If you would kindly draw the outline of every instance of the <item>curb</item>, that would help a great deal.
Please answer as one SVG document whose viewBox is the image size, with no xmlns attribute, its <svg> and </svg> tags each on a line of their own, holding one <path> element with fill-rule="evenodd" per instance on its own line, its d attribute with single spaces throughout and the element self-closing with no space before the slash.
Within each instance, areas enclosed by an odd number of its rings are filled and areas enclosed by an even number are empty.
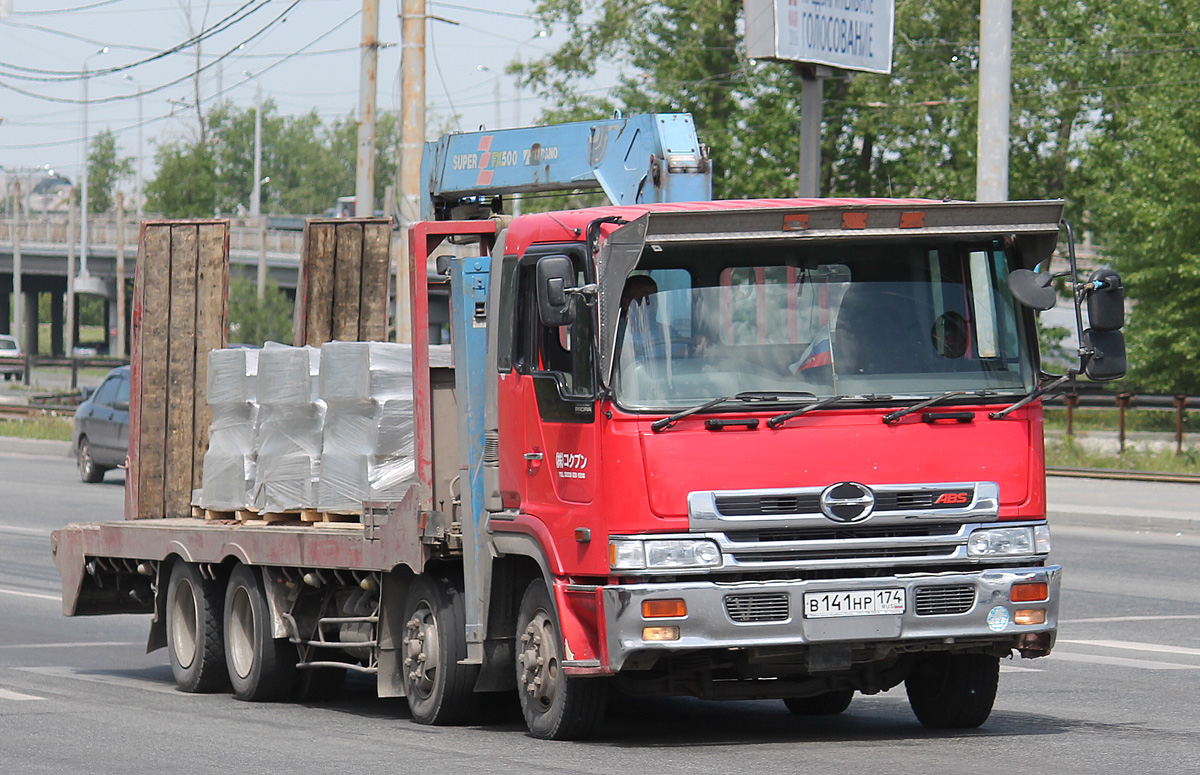
<svg viewBox="0 0 1200 775">
<path fill-rule="evenodd" d="M 1113 511 L 1109 513 L 1084 513 L 1056 510 L 1051 507 L 1048 520 L 1052 530 L 1055 526 L 1093 528 L 1134 532 L 1150 531 L 1160 533 L 1200 535 L 1200 517 L 1171 516 L 1163 515 L 1138 515 Z"/>
<path fill-rule="evenodd" d="M 73 456 L 73 446 L 71 442 L 66 441 L 31 439 L 16 437 L 0 437 L 0 452 L 8 454 L 16 454 L 63 458 L 69 458 Z"/>
</svg>

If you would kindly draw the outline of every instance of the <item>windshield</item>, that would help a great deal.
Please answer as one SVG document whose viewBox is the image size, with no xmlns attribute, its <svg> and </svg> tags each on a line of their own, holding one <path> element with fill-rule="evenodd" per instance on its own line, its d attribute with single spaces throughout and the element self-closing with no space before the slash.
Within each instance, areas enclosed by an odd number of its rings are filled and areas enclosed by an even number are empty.
<svg viewBox="0 0 1200 775">
<path fill-rule="evenodd" d="M 856 244 L 767 250 L 751 265 L 740 255 L 736 266 L 720 265 L 727 253 L 647 253 L 653 263 L 629 277 L 622 297 L 613 380 L 614 399 L 628 409 L 674 408 L 747 391 L 809 391 L 816 396 L 881 394 L 926 396 L 948 391 L 994 391 L 1000 394 L 1021 394 L 1036 386 L 1024 319 L 1007 290 L 1008 260 L 1003 251 L 989 244 Z"/>
</svg>

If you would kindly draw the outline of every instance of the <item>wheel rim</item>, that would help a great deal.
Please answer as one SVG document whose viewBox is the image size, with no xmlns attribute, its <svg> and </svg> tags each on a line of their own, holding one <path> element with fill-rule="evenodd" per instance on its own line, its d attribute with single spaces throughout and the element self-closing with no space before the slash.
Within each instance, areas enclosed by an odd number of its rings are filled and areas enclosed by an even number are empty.
<svg viewBox="0 0 1200 775">
<path fill-rule="evenodd" d="M 521 635 L 519 660 L 522 667 L 522 688 L 530 700 L 542 711 L 548 710 L 553 703 L 560 682 L 559 659 L 553 624 L 545 611 L 539 610 Z"/>
<path fill-rule="evenodd" d="M 174 655 L 180 666 L 185 669 L 189 668 L 194 660 L 197 648 L 198 617 L 194 592 L 191 582 L 181 578 L 176 585 L 174 594 L 171 600 L 171 644 Z"/>
<path fill-rule="evenodd" d="M 228 657 L 237 675 L 244 679 L 248 677 L 254 665 L 254 614 L 249 593 L 245 587 L 237 586 L 230 602 L 230 618 L 227 632 L 228 642 Z"/>
<path fill-rule="evenodd" d="M 85 478 L 91 475 L 92 462 L 90 456 L 90 450 L 88 444 L 85 442 L 80 445 L 78 464 L 81 475 Z"/>
<path fill-rule="evenodd" d="M 439 665 L 438 654 L 438 635 L 435 618 L 428 603 L 422 600 L 405 626 L 405 665 L 410 686 L 417 695 L 425 698 L 432 694 L 436 680 Z"/>
</svg>

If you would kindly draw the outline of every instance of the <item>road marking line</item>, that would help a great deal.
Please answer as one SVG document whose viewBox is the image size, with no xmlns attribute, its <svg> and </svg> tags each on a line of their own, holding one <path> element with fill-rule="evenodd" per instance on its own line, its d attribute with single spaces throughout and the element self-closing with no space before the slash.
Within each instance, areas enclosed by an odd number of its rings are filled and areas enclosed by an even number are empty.
<svg viewBox="0 0 1200 775">
<path fill-rule="evenodd" d="M 11 669 L 50 677 L 76 679 L 90 682 L 143 690 L 147 690 L 179 697 L 202 696 L 198 694 L 190 694 L 179 691 L 172 683 L 157 683 L 144 679 L 127 678 L 122 676 L 99 673 L 92 673 L 79 669 L 68 667 L 44 666 L 46 667 L 15 667 Z"/>
<path fill-rule="evenodd" d="M 1067 623 L 1071 624 L 1088 623 L 1110 623 L 1177 620 L 1189 620 L 1200 619 L 1200 615 L 1148 615 L 1142 616 L 1098 617 L 1094 618 L 1072 619 L 1060 619 L 1060 624 Z"/>
<path fill-rule="evenodd" d="M 135 646 L 143 644 L 136 642 L 59 642 L 57 643 L 38 643 L 16 644 L 0 644 L 0 650 L 12 649 L 68 648 L 83 647 Z"/>
<path fill-rule="evenodd" d="M 1109 516 L 1133 518 L 1166 518 L 1178 520 L 1185 527 L 1190 520 L 1195 518 L 1194 512 L 1180 511 L 1173 511 L 1161 509 L 1143 509 L 1113 508 L 1067 503 L 1047 502 L 1047 511 L 1088 516 Z"/>
<path fill-rule="evenodd" d="M 61 603 L 61 597 L 57 595 L 48 595 L 36 593 L 24 592 L 0 588 L 0 594 L 4 594 L 46 600 Z"/>
<path fill-rule="evenodd" d="M 1200 665 L 1190 665 L 1125 658 L 1083 654 L 1075 652 L 1065 652 L 1055 649 L 1050 658 L 1066 661 L 1153 670 L 1200 670 Z"/>
<path fill-rule="evenodd" d="M 1039 673 L 1043 671 L 1038 668 L 1019 667 L 1014 665 L 1001 664 L 1000 669 L 1001 673 Z"/>
<path fill-rule="evenodd" d="M 0 688 L 0 700 L 22 701 L 39 700 L 44 700 L 45 698 L 40 696 L 30 695 L 2 688 Z"/>
<path fill-rule="evenodd" d="M 1200 649 L 1183 647 L 1177 647 L 1154 644 L 1125 641 L 1101 640 L 1075 640 L 1059 639 L 1057 643 L 1067 643 L 1125 650 L 1175 654 L 1194 656 L 1200 656 Z"/>
</svg>

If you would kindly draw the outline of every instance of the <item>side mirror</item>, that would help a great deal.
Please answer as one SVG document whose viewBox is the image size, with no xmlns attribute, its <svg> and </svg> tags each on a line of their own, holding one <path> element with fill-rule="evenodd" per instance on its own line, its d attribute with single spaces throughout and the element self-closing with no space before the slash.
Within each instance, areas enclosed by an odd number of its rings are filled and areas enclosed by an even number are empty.
<svg viewBox="0 0 1200 775">
<path fill-rule="evenodd" d="M 568 290 L 573 290 L 576 277 L 575 267 L 567 256 L 546 256 L 537 262 L 537 299 L 540 323 L 545 326 L 554 327 L 569 325 L 574 322 L 574 307 L 569 302 Z"/>
<path fill-rule="evenodd" d="M 125 400 L 119 400 L 114 402 L 113 406 L 114 410 L 119 411 L 129 411 L 129 401 Z"/>
<path fill-rule="evenodd" d="M 1045 311 L 1054 307 L 1057 300 L 1057 295 L 1052 285 L 1053 276 L 1048 272 L 1039 273 L 1028 269 L 1018 269 L 1011 272 L 1008 278 L 1009 289 L 1015 299 L 1024 306 L 1037 310 Z"/>
<path fill-rule="evenodd" d="M 1091 274 L 1088 281 L 1089 289 L 1087 296 L 1088 317 L 1092 330 L 1100 332 L 1116 332 L 1122 328 L 1124 321 L 1124 291 L 1120 276 L 1116 271 L 1109 269 L 1098 269 Z"/>
<path fill-rule="evenodd" d="M 1125 341 L 1121 331 L 1104 331 L 1089 329 L 1083 332 L 1082 343 L 1084 348 L 1094 351 L 1087 359 L 1084 372 L 1089 379 L 1099 382 L 1120 379 L 1125 375 L 1127 367 Z"/>
</svg>

